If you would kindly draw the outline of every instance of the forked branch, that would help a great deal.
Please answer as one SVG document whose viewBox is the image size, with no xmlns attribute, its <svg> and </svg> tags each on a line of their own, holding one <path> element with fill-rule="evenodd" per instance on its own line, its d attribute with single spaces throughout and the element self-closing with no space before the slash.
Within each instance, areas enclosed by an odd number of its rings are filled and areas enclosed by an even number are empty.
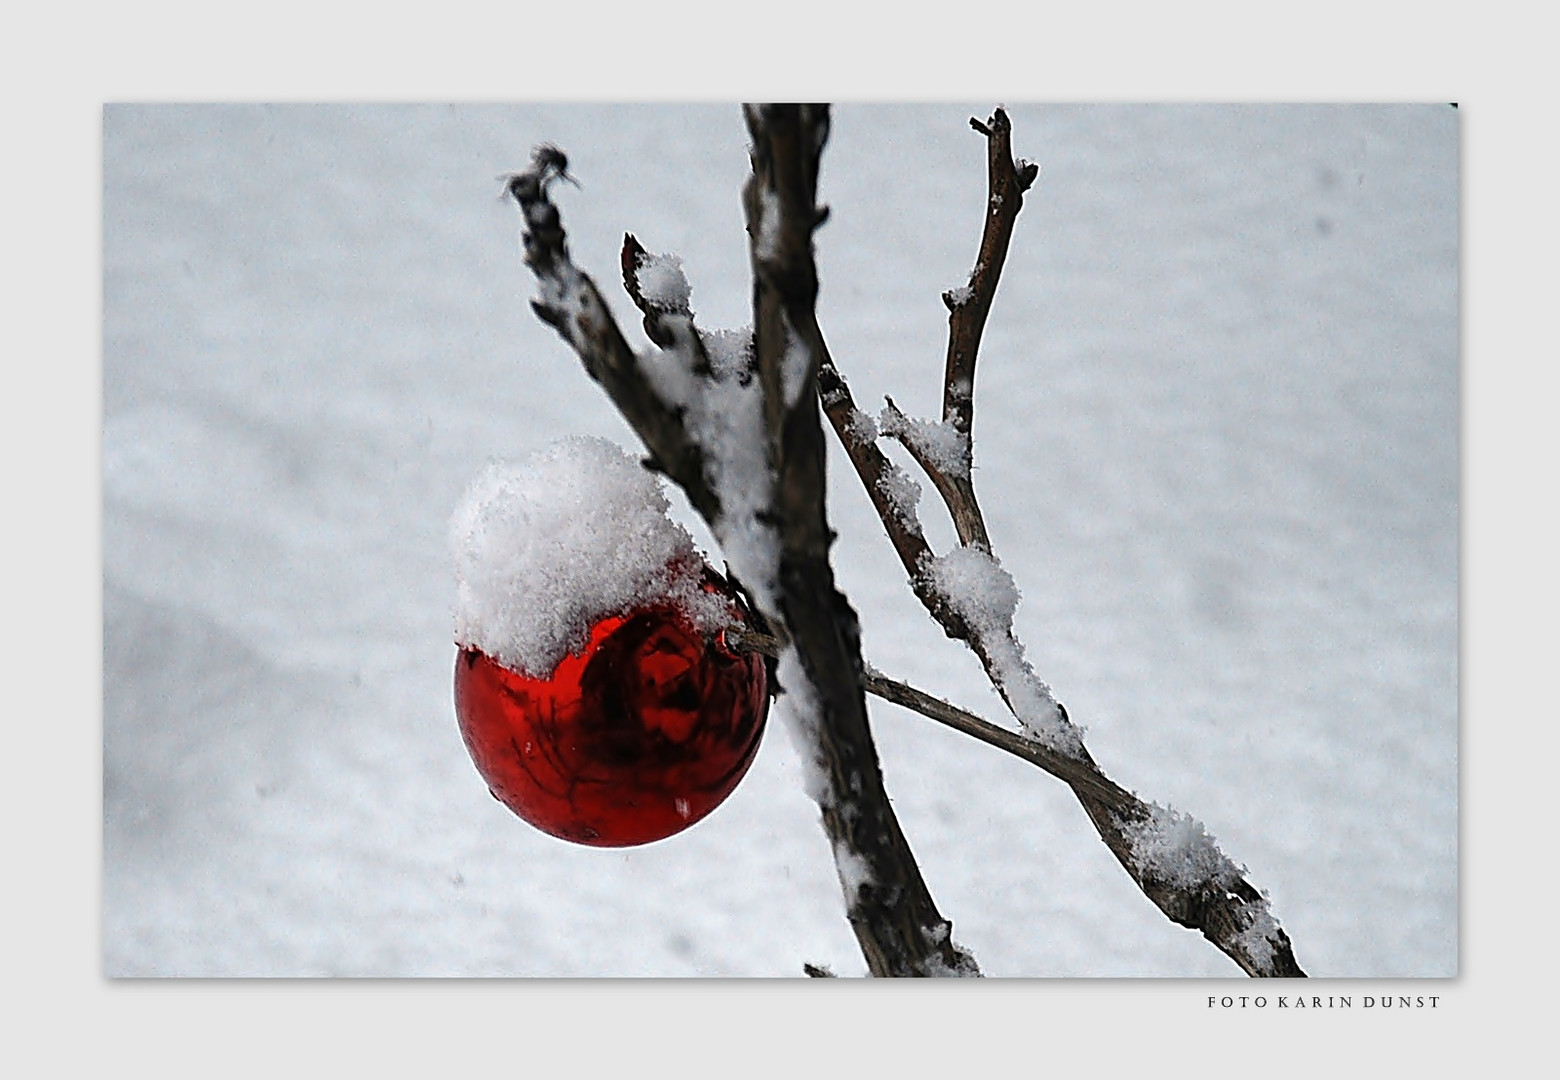
<svg viewBox="0 0 1560 1080">
<path fill-rule="evenodd" d="M 969 645 L 1023 729 L 1023 735 L 997 736 L 989 724 L 907 687 L 869 677 L 869 689 L 1026 758 L 1069 784 L 1104 842 L 1141 890 L 1173 921 L 1199 931 L 1252 976 L 1303 976 L 1286 933 L 1272 917 L 1266 900 L 1193 818 L 1144 801 L 1109 780 L 1093 761 L 1066 712 L 1029 665 L 1012 624 L 1012 607 L 972 601 L 965 587 L 973 581 L 978 592 L 1001 595 L 1010 582 L 994 556 L 972 483 L 973 382 L 979 344 L 1023 196 L 1038 174 L 1037 166 L 1011 158 L 1011 123 L 1000 108 L 988 122 L 970 121 L 987 140 L 989 193 L 979 255 L 967 286 L 943 294 L 951 316 L 941 425 L 911 420 L 889 401 L 882 429 L 856 407 L 842 375 L 828 362 L 819 378 L 823 404 L 923 605 L 948 635 Z M 900 441 L 945 500 L 961 546 L 940 559 L 930 552 L 914 507 L 893 496 L 893 485 L 884 481 L 896 468 L 874 445 L 880 433 Z"/>
<path fill-rule="evenodd" d="M 639 355 L 627 344 L 591 279 L 571 263 L 559 213 L 548 197 L 549 184 L 566 175 L 566 158 L 555 147 L 538 148 L 530 169 L 511 178 L 508 187 L 523 212 L 525 261 L 538 280 L 534 311 L 561 334 L 644 442 L 651 465 L 669 474 L 720 540 L 726 558 L 766 623 L 792 644 L 781 659 L 780 676 L 817 771 L 815 791 L 846 895 L 847 914 L 873 975 L 980 974 L 972 958 L 952 941 L 951 924 L 938 913 L 888 800 L 866 717 L 857 618 L 835 585 L 827 553 L 833 540 L 825 515 L 825 446 L 817 408 L 816 378 L 824 350 L 813 308 L 817 287 L 811 235 L 826 215 L 815 204 L 817 169 L 828 131 L 827 107 L 779 106 L 748 109 L 754 172 L 744 192 L 754 275 L 754 332 L 721 338 L 696 329 L 679 271 L 672 282 L 632 236 L 626 237 L 622 257 L 623 280 L 658 351 Z M 652 269 L 661 280 L 654 289 L 645 286 Z"/>
<path fill-rule="evenodd" d="M 530 169 L 509 177 L 507 189 L 520 207 L 524 223 L 522 239 L 525 261 L 536 277 L 539 293 L 530 303 L 537 317 L 555 329 L 579 356 L 588 375 L 603 386 L 613 403 L 644 441 L 652 466 L 665 473 L 686 492 L 693 506 L 707 522 L 722 517 L 721 502 L 706 474 L 706 452 L 687 432 L 680 409 L 657 392 L 632 349 L 627 343 L 593 281 L 573 264 L 567 249 L 567 239 L 557 207 L 549 200 L 549 185 L 567 176 L 567 158 L 560 149 L 546 144 L 535 149 Z"/>
<path fill-rule="evenodd" d="M 1011 125 L 1003 111 L 971 125 L 987 138 L 989 191 L 979 256 L 966 286 L 943 295 L 951 315 L 941 422 L 908 418 L 889 402 L 881 427 L 857 408 L 827 349 L 815 317 L 817 279 L 811 236 L 827 215 L 815 202 L 818 167 L 828 132 L 828 109 L 821 106 L 748 107 L 753 173 L 743 192 L 754 278 L 753 331 L 709 334 L 695 327 L 685 281 L 627 236 L 622 253 L 622 279 L 657 350 L 640 356 L 627 343 L 590 278 L 572 264 L 549 184 L 567 176 L 565 155 L 553 147 L 537 148 L 530 168 L 508 182 L 524 218 L 524 255 L 539 284 L 533 310 L 565 338 L 645 444 L 650 465 L 671 476 L 711 528 L 775 643 L 789 641 L 780 667 L 805 746 L 814 748 L 815 790 L 846 894 L 848 916 L 874 975 L 979 974 L 972 958 L 952 942 L 951 924 L 938 913 L 887 798 L 866 715 L 864 692 L 897 702 L 1030 761 L 1069 784 L 1102 838 L 1138 886 L 1170 919 L 1200 931 L 1251 975 L 1302 975 L 1287 938 L 1258 892 L 1193 819 L 1142 800 L 1109 780 L 1093 761 L 1064 709 L 1026 661 L 1007 606 L 988 598 L 1017 592 L 993 553 L 972 481 L 973 384 L 978 349 L 1022 199 L 1039 170 L 1011 155 Z M 857 616 L 833 582 L 824 496 L 824 450 L 815 402 L 819 399 L 877 511 L 917 596 L 946 633 L 971 647 L 1023 730 L 1018 735 L 878 674 L 861 663 Z M 883 434 L 899 441 L 938 490 L 954 522 L 960 546 L 939 558 L 926 543 L 907 476 L 875 444 Z"/>
</svg>

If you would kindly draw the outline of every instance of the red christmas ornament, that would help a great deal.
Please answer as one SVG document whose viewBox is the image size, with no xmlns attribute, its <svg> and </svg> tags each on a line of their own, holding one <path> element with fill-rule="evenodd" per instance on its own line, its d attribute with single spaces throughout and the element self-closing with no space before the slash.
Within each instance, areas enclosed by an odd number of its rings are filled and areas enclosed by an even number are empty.
<svg viewBox="0 0 1560 1080">
<path fill-rule="evenodd" d="M 473 761 L 494 796 L 527 822 L 554 836 L 589 846 L 618 847 L 644 844 L 676 834 L 709 814 L 730 794 L 752 763 L 764 728 L 769 701 L 766 665 L 759 654 L 729 650 L 719 636 L 708 642 L 680 611 L 666 605 L 600 619 L 582 653 L 565 657 L 549 678 L 531 678 L 506 668 L 478 649 L 463 648 L 455 661 L 454 694 L 460 730 Z M 712 579 L 705 589 L 732 595 L 729 587 Z"/>
</svg>

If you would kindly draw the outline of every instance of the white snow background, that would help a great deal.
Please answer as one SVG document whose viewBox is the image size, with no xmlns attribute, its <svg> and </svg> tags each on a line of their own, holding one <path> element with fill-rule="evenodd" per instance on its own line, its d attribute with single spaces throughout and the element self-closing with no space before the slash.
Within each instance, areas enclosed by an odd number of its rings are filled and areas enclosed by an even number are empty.
<svg viewBox="0 0 1560 1080">
<path fill-rule="evenodd" d="M 777 714 L 753 769 L 724 807 L 685 834 L 637 850 L 587 850 L 536 833 L 491 799 L 467 758 L 453 719 L 450 513 L 490 458 L 519 460 L 569 434 L 601 435 L 637 451 L 635 438 L 560 339 L 531 315 L 515 210 L 498 180 L 543 140 L 565 148 L 582 188 L 555 188 L 575 260 L 596 278 L 632 342 L 646 344 L 616 270 L 623 232 L 682 258 L 704 329 L 747 324 L 751 289 L 738 192 L 749 166 L 736 106 L 108 106 L 104 116 L 103 538 L 104 712 L 103 969 L 107 975 L 800 975 L 803 960 L 861 974 L 828 843 Z M 997 553 L 1023 592 L 1016 623 L 1033 665 L 1083 727 L 1094 758 L 1124 787 L 1197 816 L 1270 899 L 1304 969 L 1317 976 L 1452 976 L 1458 972 L 1458 113 L 1447 106 L 1010 106 L 1016 152 L 1043 167 L 1021 213 L 976 370 L 975 477 Z M 1198 935 L 1168 922 L 1129 882 L 1064 786 L 1032 767 L 875 699 L 869 703 L 889 792 L 938 905 L 989 976 L 1236 976 L 1237 968 Z M 986 191 L 984 141 L 967 124 L 993 104 L 837 107 L 818 192 L 833 214 L 818 234 L 821 327 L 860 404 L 935 416 L 947 334 L 940 292 L 964 283 L 974 260 Z M 836 575 L 862 618 L 865 658 L 877 668 L 1002 722 L 1005 713 L 968 650 L 942 636 L 916 602 L 848 463 L 835 452 L 830 480 Z M 921 513 L 938 552 L 953 540 L 927 483 Z M 708 534 L 673 490 L 673 513 L 717 559 Z"/>
</svg>

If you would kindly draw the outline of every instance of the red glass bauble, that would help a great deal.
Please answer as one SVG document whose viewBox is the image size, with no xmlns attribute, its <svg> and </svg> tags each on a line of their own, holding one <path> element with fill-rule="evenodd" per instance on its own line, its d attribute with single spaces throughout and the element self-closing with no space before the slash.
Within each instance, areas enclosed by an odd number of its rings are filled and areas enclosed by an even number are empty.
<svg viewBox="0 0 1560 1080">
<path fill-rule="evenodd" d="M 680 612 L 668 607 L 654 607 L 598 621 L 583 652 L 565 657 L 549 678 L 531 678 L 508 669 L 477 649 L 462 648 L 455 663 L 454 694 L 460 730 L 473 761 L 494 796 L 524 820 L 554 836 L 586 845 L 616 847 L 644 844 L 676 834 L 709 814 L 731 793 L 754 759 L 766 721 L 769 699 L 766 667 L 761 655 L 728 650 L 721 641 L 707 641 Z"/>
</svg>

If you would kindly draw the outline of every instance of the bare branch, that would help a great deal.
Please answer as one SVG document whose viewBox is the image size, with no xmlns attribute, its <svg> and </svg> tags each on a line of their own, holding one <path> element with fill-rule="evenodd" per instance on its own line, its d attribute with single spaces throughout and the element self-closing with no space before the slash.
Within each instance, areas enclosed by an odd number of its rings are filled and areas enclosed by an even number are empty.
<svg viewBox="0 0 1560 1080">
<path fill-rule="evenodd" d="M 847 895 L 847 912 L 872 972 L 881 975 L 980 974 L 972 958 L 952 942 L 951 925 L 936 909 L 888 800 L 866 718 L 857 616 L 835 585 L 827 553 L 833 538 L 825 517 L 825 450 L 816 401 L 816 373 L 825 352 L 813 307 L 817 289 L 811 234 L 827 215 L 815 206 L 817 168 L 829 126 L 826 107 L 750 108 L 754 172 L 745 192 L 754 272 L 754 330 L 741 371 L 713 362 L 705 336 L 694 327 L 679 270 L 674 290 L 645 288 L 650 257 L 633 236 L 626 237 L 621 260 L 624 282 L 665 362 L 637 355 L 627 344 L 591 280 L 570 261 L 560 217 L 547 195 L 550 182 L 566 175 L 566 158 L 555 147 L 538 148 L 530 169 L 512 178 L 508 188 L 523 210 L 525 260 L 539 281 L 534 311 L 564 337 L 647 445 L 654 463 L 685 489 L 733 561 L 743 558 L 743 576 L 770 628 L 792 643 L 793 668 L 780 668 L 797 713 L 814 741 L 824 787 L 817 794 Z M 735 440 L 722 408 L 730 402 L 759 409 L 758 424 Z M 777 541 L 772 563 L 762 532 Z M 731 455 L 747 455 L 736 470 Z"/>
<path fill-rule="evenodd" d="M 1094 767 L 1027 737 L 1009 731 L 903 682 L 891 679 L 867 665 L 864 671 L 864 687 L 867 693 L 910 709 L 1032 763 L 1071 785 L 1086 788 L 1121 811 L 1129 809 L 1136 798 L 1117 786 Z M 779 657 L 789 644 L 783 636 L 739 628 L 727 628 L 721 632 L 723 644 L 728 648 L 753 652 L 770 657 Z"/>
<path fill-rule="evenodd" d="M 956 429 L 968 437 L 972 432 L 974 375 L 978 348 L 1025 191 L 1032 185 L 1039 171 L 1035 164 L 1014 161 L 1011 150 L 1011 123 L 1004 110 L 998 107 L 985 125 L 973 118 L 970 125 L 988 139 L 988 203 L 978 257 L 967 287 L 943 293 L 944 304 L 950 309 L 950 329 L 944 380 L 943 419 L 952 422 Z"/>
<path fill-rule="evenodd" d="M 877 697 L 917 712 L 1033 764 L 1073 787 L 1082 790 L 1119 812 L 1128 812 L 1138 800 L 1095 768 L 1025 736 L 1014 733 L 913 687 L 873 671 L 867 671 L 866 690 Z"/>
<path fill-rule="evenodd" d="M 779 604 L 803 686 L 789 686 L 793 711 L 815 749 L 823 788 L 816 793 L 846 894 L 847 915 L 874 975 L 980 974 L 972 957 L 953 943 L 950 924 L 937 910 L 889 802 L 866 715 L 857 616 L 835 584 L 828 552 L 834 538 L 825 518 L 825 446 L 815 398 L 818 373 L 825 353 L 814 307 L 818 287 L 811 235 L 826 216 L 815 204 L 818 167 L 829 124 L 826 106 L 748 106 L 745 113 L 752 141 L 752 174 L 743 191 L 754 276 L 754 335 L 757 369 L 764 386 L 768 427 L 779 451 L 775 517 L 781 541 Z"/>
<path fill-rule="evenodd" d="M 1036 169 L 1011 162 L 1007 118 L 999 109 L 988 126 L 971 122 L 990 142 L 992 204 L 969 294 L 945 296 L 952 312 L 942 423 L 963 439 L 951 461 L 890 402 L 886 424 L 937 485 L 956 522 L 965 556 L 936 558 L 927 545 L 901 472 L 875 448 L 876 425 L 858 411 L 829 356 L 813 310 L 818 287 L 810 238 L 827 213 L 815 206 L 817 168 L 829 126 L 826 107 L 779 106 L 747 109 L 755 169 L 744 193 L 754 272 L 754 332 L 740 364 L 716 364 L 683 296 L 646 292 L 641 276 L 651 258 L 631 235 L 624 240 L 623 281 L 668 364 L 659 367 L 629 347 L 591 279 L 573 264 L 548 186 L 567 175 L 563 152 L 545 145 L 508 185 L 524 216 L 523 250 L 540 286 L 532 308 L 568 342 L 645 443 L 652 464 L 678 483 L 727 549 L 741 549 L 771 648 L 793 642 L 792 698 L 816 747 L 825 785 L 818 798 L 846 890 L 849 917 L 873 974 L 979 974 L 973 959 L 952 942 L 951 925 L 937 912 L 887 798 L 866 717 L 864 693 L 868 688 L 1034 762 L 1071 785 L 1102 838 L 1147 896 L 1173 920 L 1201 931 L 1251 975 L 1301 975 L 1287 937 L 1268 912 L 1266 901 L 1191 819 L 1137 799 L 1099 772 L 1062 709 L 1025 661 L 1008 614 L 973 609 L 960 600 L 950 574 L 976 572 L 1001 582 L 970 481 L 973 368 L 978 343 L 1017 210 Z M 834 585 L 824 507 L 824 453 L 815 390 L 869 493 L 919 598 L 948 634 L 969 644 L 1030 737 L 1015 735 L 919 692 L 863 671 L 856 614 Z M 732 463 L 722 414 L 751 405 L 761 411 L 762 445 L 746 447 L 751 459 Z M 767 529 L 777 536 L 776 566 L 749 554 L 746 539 Z M 1189 876 L 1183 856 L 1188 842 L 1203 868 Z M 762 399 L 745 390 L 756 374 Z M 766 472 L 773 486 L 750 482 Z"/>
<path fill-rule="evenodd" d="M 932 587 L 922 570 L 935 559 L 914 508 L 892 498 L 893 481 L 902 473 L 876 446 L 878 431 L 875 422 L 857 407 L 846 381 L 835 366 L 825 343 L 820 340 L 824 353 L 818 376 L 819 393 L 826 415 L 853 464 L 901 562 L 913 591 L 951 638 L 968 641 L 973 633 L 943 594 Z"/>
<path fill-rule="evenodd" d="M 938 571 L 948 568 L 948 558 L 939 559 L 928 546 L 916 512 L 890 499 L 884 479 L 897 468 L 876 448 L 877 426 L 857 408 L 845 381 L 826 353 L 819 384 L 825 410 L 901 560 L 913 591 L 948 637 L 964 642 L 974 653 L 1011 710 L 1035 737 L 1086 762 L 1090 760 L 1064 709 L 1024 659 L 1022 646 L 1012 631 L 1011 618 L 993 621 L 988 613 L 967 611 Z M 985 554 L 991 565 L 982 567 L 978 557 L 966 559 L 968 566 L 997 576 L 1003 573 L 987 551 L 972 545 L 968 550 Z M 917 441 L 918 461 L 928 458 L 923 445 Z M 974 506 L 974 492 L 970 489 L 967 500 Z"/>
<path fill-rule="evenodd" d="M 1011 610 L 974 610 L 961 599 L 960 576 L 980 578 L 982 593 L 1000 592 L 1005 575 L 992 551 L 972 481 L 973 377 L 980 339 L 1024 193 L 1032 184 L 1039 168 L 1012 159 L 1010 121 L 999 108 L 988 123 L 970 122 L 988 141 L 989 196 L 980 256 L 967 287 L 943 295 L 951 314 L 942 425 L 911 420 L 888 400 L 882 433 L 899 441 L 931 480 L 948 508 L 960 540 L 960 551 L 938 559 L 926 545 L 919 520 L 884 496 L 882 476 L 891 467 L 873 444 L 879 430 L 857 410 L 842 377 L 830 362 L 820 385 L 827 413 L 910 576 L 916 595 L 948 636 L 964 641 L 976 655 L 1026 735 L 1014 735 L 906 686 L 868 675 L 869 690 L 1025 758 L 1069 784 L 1104 842 L 1141 890 L 1173 921 L 1200 931 L 1250 975 L 1302 976 L 1287 936 L 1270 914 L 1266 901 L 1192 819 L 1144 802 L 1112 782 L 1098 769 L 1064 708 L 1029 665 L 1013 627 Z M 1208 839 L 1204 847 L 1174 848 L 1178 855 L 1193 854 L 1201 872 L 1188 876 L 1183 865 L 1163 857 L 1167 831 L 1186 842 Z"/>
<path fill-rule="evenodd" d="M 1191 852 L 1205 863 L 1205 873 L 1197 880 L 1174 880 L 1178 870 L 1166 868 L 1152 857 L 1151 833 L 1167 825 L 1183 834 L 1180 840 L 1200 843 L 1197 823 L 1149 803 L 1115 783 L 1092 763 L 1057 751 L 1033 739 L 1012 732 L 920 690 L 868 668 L 863 679 L 867 693 L 916 712 L 1031 763 L 1070 786 L 1103 839 L 1141 890 L 1172 920 L 1199 931 L 1250 975 L 1296 977 L 1305 975 L 1295 961 L 1288 937 L 1272 918 L 1265 899 L 1209 840 Z M 775 656 L 785 645 L 778 637 L 747 631 L 727 631 L 727 645 Z"/>
<path fill-rule="evenodd" d="M 537 147 L 529 170 L 510 177 L 507 190 L 520 206 L 525 226 L 522 238 L 526 264 L 536 276 L 539 291 L 531 306 L 541 320 L 556 329 L 579 356 L 588 375 L 602 385 L 617 408 L 644 441 L 654 467 L 667 474 L 684 489 L 696 510 L 709 522 L 722 517 L 721 503 L 705 474 L 705 454 L 685 428 L 680 410 L 657 393 L 616 323 L 593 281 L 572 263 L 559 213 L 547 194 L 551 182 L 566 176 L 567 157 L 554 146 Z"/>
<path fill-rule="evenodd" d="M 1208 837 L 1199 836 L 1197 822 L 1148 803 L 1113 782 L 1091 762 L 1082 761 L 1007 730 L 908 685 L 869 671 L 866 678 L 867 692 L 917 712 L 1025 760 L 1069 784 L 1108 847 L 1142 891 L 1173 921 L 1198 931 L 1252 976 L 1303 977 L 1286 934 L 1271 916 L 1267 902 Z M 1175 839 L 1202 846 L 1176 852 L 1183 862 L 1190 855 L 1203 860 L 1207 872 L 1189 881 L 1179 867 L 1143 854 L 1154 849 L 1151 837 L 1167 825 L 1183 834 Z"/>
<path fill-rule="evenodd" d="M 962 453 L 955 467 L 941 466 L 927 471 L 949 508 L 961 544 L 990 551 L 990 539 L 973 490 L 972 463 L 973 388 L 978 350 L 1025 191 L 1032 185 L 1039 171 L 1035 164 L 1014 160 L 1011 150 L 1011 124 L 1004 110 L 999 107 L 985 124 L 971 117 L 971 126 L 986 137 L 988 148 L 988 200 L 978 257 L 966 286 L 942 294 L 949 311 L 949 335 L 945 367 L 942 421 L 962 437 Z"/>
</svg>

